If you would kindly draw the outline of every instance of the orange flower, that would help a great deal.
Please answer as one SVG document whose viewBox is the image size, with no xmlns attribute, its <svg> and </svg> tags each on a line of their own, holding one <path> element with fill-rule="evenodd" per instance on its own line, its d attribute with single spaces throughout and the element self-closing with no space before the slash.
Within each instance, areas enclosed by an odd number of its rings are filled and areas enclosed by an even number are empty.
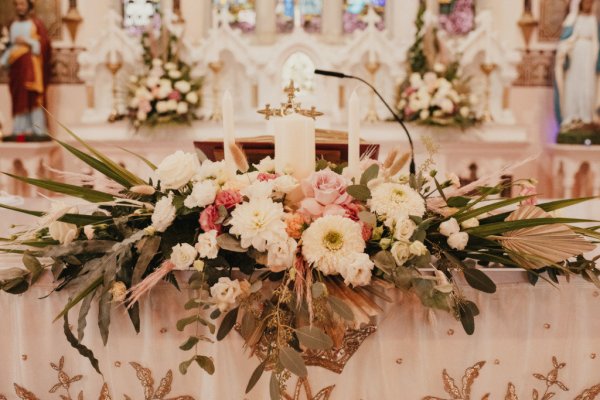
<svg viewBox="0 0 600 400">
<path fill-rule="evenodd" d="M 308 223 L 307 217 L 302 214 L 296 213 L 291 214 L 287 214 L 286 219 L 286 231 L 288 235 L 292 238 L 296 239 L 300 239 L 303 231 Z"/>
</svg>

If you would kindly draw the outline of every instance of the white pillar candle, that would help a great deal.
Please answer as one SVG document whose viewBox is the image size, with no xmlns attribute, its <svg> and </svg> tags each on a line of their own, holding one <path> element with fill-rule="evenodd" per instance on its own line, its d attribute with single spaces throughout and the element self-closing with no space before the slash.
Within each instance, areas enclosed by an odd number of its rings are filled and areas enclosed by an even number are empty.
<svg viewBox="0 0 600 400">
<path fill-rule="evenodd" d="M 357 93 L 355 89 L 350 97 L 348 111 L 348 170 L 351 177 L 357 178 L 360 171 L 360 101 Z"/>
<path fill-rule="evenodd" d="M 297 114 L 292 114 L 283 117 L 274 119 L 275 139 L 275 160 L 276 172 L 281 173 L 285 173 L 291 171 L 293 176 L 300 180 L 306 178 L 315 171 L 316 154 L 315 149 L 315 124 L 313 119 Z"/>
<path fill-rule="evenodd" d="M 224 140 L 223 139 L 224 151 L 224 159 L 226 168 L 229 173 L 234 174 L 236 170 L 235 163 L 230 148 L 231 145 L 235 143 L 234 125 L 233 104 L 231 95 L 229 91 L 225 91 L 222 101 L 223 134 Z"/>
</svg>

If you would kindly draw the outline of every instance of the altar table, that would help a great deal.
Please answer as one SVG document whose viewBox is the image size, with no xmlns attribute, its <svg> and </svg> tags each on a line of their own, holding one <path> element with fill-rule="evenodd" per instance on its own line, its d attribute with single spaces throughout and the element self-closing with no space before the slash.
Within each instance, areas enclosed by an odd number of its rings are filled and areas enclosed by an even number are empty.
<svg viewBox="0 0 600 400">
<path fill-rule="evenodd" d="M 345 351 L 356 351 L 339 374 L 317 367 L 309 367 L 308 381 L 299 387 L 300 394 L 295 395 L 297 380 L 294 376 L 288 383 L 287 392 L 290 399 L 347 400 L 413 399 L 487 399 L 526 399 L 537 398 L 532 394 L 535 389 L 540 399 L 554 391 L 554 399 L 594 399 L 600 392 L 600 290 L 577 276 L 554 287 L 541 279 L 535 287 L 527 283 L 523 271 L 493 270 L 488 272 L 498 285 L 497 293 L 491 295 L 478 292 L 465 285 L 461 286 L 465 295 L 477 303 L 481 313 L 476 319 L 475 334 L 467 336 L 458 321 L 443 312 L 428 312 L 414 297 L 391 290 L 387 292 L 395 302 L 382 304 L 383 311 L 377 320 L 377 331 L 371 334 L 365 329 L 350 341 Z M 215 400 L 269 399 L 268 390 L 269 374 L 265 373 L 255 388 L 248 394 L 243 393 L 247 382 L 259 361 L 242 348 L 242 338 L 234 331 L 219 344 L 201 343 L 202 353 L 213 358 L 217 370 L 212 377 L 193 364 L 185 376 L 178 371 L 179 363 L 192 356 L 178 348 L 187 338 L 189 332 L 178 332 L 174 325 L 185 313 L 183 306 L 191 290 L 182 285 L 181 293 L 166 283 L 159 285 L 141 304 L 141 333 L 136 335 L 121 305 L 113 310 L 108 346 L 103 347 L 97 327 L 94 305 L 89 315 L 83 343 L 94 350 L 104 376 L 98 375 L 84 358 L 71 348 L 64 337 L 62 321 L 51 323 L 65 304 L 68 294 L 64 292 L 42 299 L 52 288 L 51 276 L 47 273 L 28 293 L 17 296 L 0 293 L 0 399 L 69 399 L 77 399 L 81 391 L 83 399 L 142 399 L 147 398 Z M 583 216 L 597 214 L 598 202 L 569 209 L 566 215 Z M 0 258 L 0 268 L 19 266 L 19 256 L 5 255 Z M 5 224 L 17 218 L 2 211 L 0 216 Z M 70 321 L 76 331 L 77 309 L 70 314 Z M 160 387 L 164 388 L 159 397 L 147 397 Z M 186 273 L 182 271 L 179 282 L 184 282 Z M 313 397 L 304 397 L 307 389 Z"/>
</svg>

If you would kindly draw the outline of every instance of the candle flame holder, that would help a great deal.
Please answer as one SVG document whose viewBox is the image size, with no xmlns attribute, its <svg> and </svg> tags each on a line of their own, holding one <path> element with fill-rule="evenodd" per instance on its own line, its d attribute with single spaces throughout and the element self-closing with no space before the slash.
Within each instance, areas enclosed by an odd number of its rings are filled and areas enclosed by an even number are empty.
<svg viewBox="0 0 600 400">
<path fill-rule="evenodd" d="M 369 123 L 374 123 L 380 121 L 376 108 L 376 99 L 375 92 L 371 91 L 369 99 L 369 105 L 367 113 L 365 117 L 365 121 Z M 365 66 L 368 72 L 369 72 L 371 84 L 375 85 L 376 77 L 377 73 L 381 66 L 381 64 L 377 61 L 368 61 Z"/>
<path fill-rule="evenodd" d="M 265 108 L 257 111 L 260 114 L 264 115 L 266 120 L 268 120 L 272 117 L 281 117 L 295 113 L 314 119 L 319 116 L 323 115 L 323 113 L 317 110 L 314 106 L 309 109 L 305 109 L 301 108 L 301 103 L 297 102 L 295 98 L 300 89 L 295 86 L 293 80 L 291 80 L 288 86 L 285 87 L 283 91 L 287 94 L 288 99 L 286 103 L 281 103 L 281 108 L 271 108 L 271 104 L 266 104 Z"/>
<path fill-rule="evenodd" d="M 491 113 L 490 107 L 491 89 L 491 75 L 497 68 L 497 64 L 493 63 L 485 63 L 485 62 L 480 65 L 481 72 L 482 71 L 486 78 L 485 97 L 485 107 L 483 115 L 483 122 L 492 122 L 494 119 Z"/>
<path fill-rule="evenodd" d="M 112 109 L 107 122 L 114 122 L 119 120 L 123 117 L 119 111 L 117 81 L 117 75 L 123 66 L 121 53 L 116 50 L 116 55 L 115 59 L 111 59 L 109 54 L 108 59 L 105 64 L 107 69 L 109 70 L 112 76 Z"/>
<path fill-rule="evenodd" d="M 213 85 L 213 110 L 211 114 L 208 119 L 211 121 L 218 122 L 222 121 L 223 117 L 221 109 L 220 90 L 220 73 L 224 66 L 224 62 L 221 60 L 214 62 L 209 62 L 208 66 L 214 76 Z"/>
</svg>

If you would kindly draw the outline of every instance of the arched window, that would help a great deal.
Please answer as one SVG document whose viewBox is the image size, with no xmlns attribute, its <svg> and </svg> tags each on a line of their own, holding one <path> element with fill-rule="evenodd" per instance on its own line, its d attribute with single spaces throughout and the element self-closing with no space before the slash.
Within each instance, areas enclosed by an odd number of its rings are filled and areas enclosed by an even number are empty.
<svg viewBox="0 0 600 400">
<path fill-rule="evenodd" d="M 160 9 L 160 2 L 153 0 L 123 0 L 123 23 L 124 27 L 133 33 L 138 33 L 142 31 L 153 22 L 153 19 Z"/>
<path fill-rule="evenodd" d="M 314 88 L 314 73 L 315 65 L 311 58 L 306 53 L 298 51 L 289 56 L 283 65 L 282 76 L 282 87 L 287 86 L 292 79 L 296 86 L 300 88 L 301 92 L 312 92 Z"/>
<path fill-rule="evenodd" d="M 368 7 L 373 7 L 375 12 L 382 18 L 377 25 L 378 29 L 383 30 L 385 26 L 385 10 L 386 0 L 345 0 L 344 22 L 343 24 L 345 33 L 351 33 L 357 30 L 362 30 L 366 28 L 367 24 L 364 20 L 364 16 L 368 13 Z"/>
<path fill-rule="evenodd" d="M 243 32 L 253 32 L 256 25 L 256 17 L 255 4 L 254 0 L 213 0 L 213 5 L 218 8 L 228 8 L 232 16 L 231 27 L 239 29 Z"/>
</svg>

